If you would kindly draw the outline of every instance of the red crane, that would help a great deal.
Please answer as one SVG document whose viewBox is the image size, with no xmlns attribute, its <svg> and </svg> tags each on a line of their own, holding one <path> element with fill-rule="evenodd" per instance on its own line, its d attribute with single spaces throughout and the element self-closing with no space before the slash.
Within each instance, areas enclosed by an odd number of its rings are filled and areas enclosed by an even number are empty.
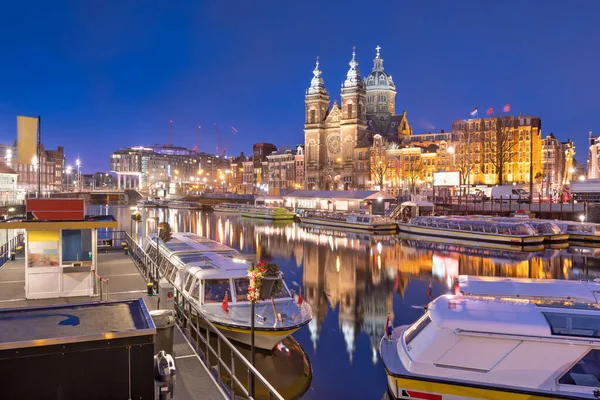
<svg viewBox="0 0 600 400">
<path fill-rule="evenodd" d="M 238 131 L 235 127 L 231 126 L 231 132 L 228 136 L 224 144 L 222 142 L 217 123 L 214 123 L 217 139 L 218 145 L 216 148 L 216 155 L 220 156 L 221 157 L 225 157 L 227 150 L 229 144 L 232 136 L 239 132 Z"/>
</svg>

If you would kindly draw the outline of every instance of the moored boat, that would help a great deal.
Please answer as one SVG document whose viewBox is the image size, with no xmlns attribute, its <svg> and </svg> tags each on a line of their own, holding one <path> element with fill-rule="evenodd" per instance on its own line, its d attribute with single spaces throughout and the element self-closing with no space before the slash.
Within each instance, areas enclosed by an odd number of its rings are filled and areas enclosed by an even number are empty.
<svg viewBox="0 0 600 400">
<path fill-rule="evenodd" d="M 153 258 L 157 257 L 157 246 L 160 254 L 158 266 L 161 273 L 194 307 L 202 319 L 210 321 L 230 339 L 250 345 L 251 305 L 247 298 L 250 281 L 248 275 L 248 257 L 225 245 L 190 233 L 174 233 L 171 240 L 165 244 L 153 234 L 147 237 L 144 247 L 149 256 Z M 270 350 L 281 341 L 312 320 L 312 308 L 304 301 L 300 301 L 289 290 L 280 273 L 281 284 L 279 291 L 273 294 L 273 300 L 263 300 L 255 305 L 255 345 L 260 348 Z"/>
<path fill-rule="evenodd" d="M 388 392 L 395 398 L 456 399 L 460 398 L 513 399 L 594 399 L 599 397 L 600 377 L 600 310 L 596 293 L 600 286 L 593 282 L 572 282 L 556 280 L 544 280 L 540 283 L 533 280 L 482 278 L 470 278 L 469 289 L 465 286 L 460 289 L 477 295 L 444 295 L 431 302 L 424 315 L 412 325 L 391 328 L 391 335 L 385 335 L 380 342 L 380 352 L 388 379 Z"/>
<path fill-rule="evenodd" d="M 281 207 L 257 206 L 256 205 L 252 206 L 244 206 L 241 211 L 241 215 L 244 217 L 264 219 L 273 220 L 293 220 L 296 216 L 296 214 Z"/>
<path fill-rule="evenodd" d="M 135 203 L 139 206 L 144 207 L 157 207 L 158 203 L 154 200 L 139 200 Z"/>
<path fill-rule="evenodd" d="M 175 209 L 190 209 L 197 210 L 202 208 L 202 206 L 199 202 L 187 201 L 170 201 L 167 206 L 168 208 Z"/>
<path fill-rule="evenodd" d="M 569 235 L 561 230 L 559 226 L 554 221 L 521 217 L 494 217 L 479 215 L 474 215 L 466 217 L 470 219 L 484 220 L 494 222 L 502 222 L 506 223 L 523 222 L 533 227 L 538 235 L 544 236 L 544 242 L 552 244 L 561 243 L 565 243 L 569 240 Z"/>
<path fill-rule="evenodd" d="M 363 231 L 382 233 L 396 233 L 398 228 L 396 223 L 384 217 L 368 214 L 347 213 L 312 210 L 302 210 L 298 216 L 302 224 L 325 226 L 349 230 L 365 232 Z"/>
<path fill-rule="evenodd" d="M 600 245 L 600 224 L 569 221 L 555 221 L 558 226 L 564 233 L 569 235 L 569 242 L 573 242 L 585 245 Z"/>
<path fill-rule="evenodd" d="M 213 206 L 212 207 L 213 211 L 217 212 L 232 213 L 240 213 L 242 209 L 242 208 L 246 206 L 245 204 L 237 203 L 220 203 Z"/>
<path fill-rule="evenodd" d="M 493 244 L 515 246 L 539 246 L 544 242 L 545 236 L 538 234 L 532 226 L 525 221 L 512 221 L 500 222 L 458 217 L 417 216 L 410 219 L 409 223 L 398 223 L 400 232 L 414 236 L 419 236 L 427 238 L 442 238 L 448 242 L 457 244 L 468 243 L 486 242 L 486 245 Z"/>
</svg>

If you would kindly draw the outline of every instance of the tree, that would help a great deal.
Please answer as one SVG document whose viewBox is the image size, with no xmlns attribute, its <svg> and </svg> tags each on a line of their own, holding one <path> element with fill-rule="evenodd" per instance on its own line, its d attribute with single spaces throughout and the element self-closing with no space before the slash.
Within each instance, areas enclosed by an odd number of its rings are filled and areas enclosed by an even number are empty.
<svg viewBox="0 0 600 400">
<path fill-rule="evenodd" d="M 415 194 L 415 188 L 416 184 L 421 177 L 421 173 L 423 169 L 423 163 L 420 156 L 413 156 L 411 154 L 409 163 L 405 167 L 405 175 L 411 190 L 411 194 Z"/>
<path fill-rule="evenodd" d="M 383 190 L 385 179 L 389 166 L 389 158 L 387 152 L 387 146 L 384 142 L 382 136 L 377 134 L 373 138 L 373 146 L 371 150 L 370 164 L 371 180 Z"/>
<path fill-rule="evenodd" d="M 497 181 L 500 186 L 503 185 L 504 171 L 506 165 L 514 158 L 517 153 L 515 149 L 518 143 L 518 131 L 511 129 L 513 126 L 513 117 L 506 118 L 495 118 L 495 128 L 485 132 L 485 138 L 486 152 L 490 155 L 489 159 L 497 175 Z"/>
</svg>

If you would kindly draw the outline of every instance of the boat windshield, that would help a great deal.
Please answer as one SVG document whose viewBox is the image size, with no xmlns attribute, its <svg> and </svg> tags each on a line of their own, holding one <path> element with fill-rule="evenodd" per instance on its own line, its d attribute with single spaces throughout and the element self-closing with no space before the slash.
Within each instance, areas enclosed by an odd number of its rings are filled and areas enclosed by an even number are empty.
<svg viewBox="0 0 600 400">
<path fill-rule="evenodd" d="M 598 387 L 600 384 L 600 350 L 594 349 L 590 351 L 576 364 L 559 379 L 559 384 L 576 385 L 581 386 Z"/>
<path fill-rule="evenodd" d="M 234 284 L 236 299 L 237 302 L 243 301 L 247 301 L 247 296 L 249 284 L 249 278 L 240 278 L 238 279 L 234 279 Z M 282 286 L 282 289 L 277 293 L 274 296 L 275 299 L 289 297 L 289 293 L 285 287 L 286 286 Z"/>
<path fill-rule="evenodd" d="M 409 328 L 406 331 L 404 335 L 404 339 L 407 346 L 411 343 L 414 339 L 431 321 L 430 317 L 428 312 L 424 316 Z"/>
<path fill-rule="evenodd" d="M 226 293 L 228 293 L 228 298 L 231 299 L 230 286 L 230 279 L 206 279 L 204 285 L 205 285 L 204 292 L 204 303 L 219 303 L 223 301 Z"/>
</svg>

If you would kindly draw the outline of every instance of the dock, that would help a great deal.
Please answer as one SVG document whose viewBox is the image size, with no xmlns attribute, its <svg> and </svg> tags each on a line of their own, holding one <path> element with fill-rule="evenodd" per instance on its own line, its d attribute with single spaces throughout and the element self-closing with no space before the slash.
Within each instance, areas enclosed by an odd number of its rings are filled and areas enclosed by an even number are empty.
<svg viewBox="0 0 600 400">
<path fill-rule="evenodd" d="M 174 335 L 173 351 L 176 365 L 176 381 L 173 398 L 177 400 L 198 400 L 203 399 L 214 400 L 226 398 L 226 393 L 221 389 L 216 380 L 201 361 L 199 356 L 187 340 L 176 324 Z M 130 256 L 121 251 L 116 252 L 98 253 L 98 275 L 110 281 L 108 297 L 109 301 L 143 298 L 149 311 L 157 309 L 157 297 L 150 297 L 146 295 L 146 281 L 134 264 Z M 29 300 L 25 299 L 25 260 L 22 254 L 17 256 L 16 260 L 8 262 L 0 268 L 0 309 L 11 308 L 83 303 L 99 300 L 99 297 L 77 297 Z"/>
</svg>

